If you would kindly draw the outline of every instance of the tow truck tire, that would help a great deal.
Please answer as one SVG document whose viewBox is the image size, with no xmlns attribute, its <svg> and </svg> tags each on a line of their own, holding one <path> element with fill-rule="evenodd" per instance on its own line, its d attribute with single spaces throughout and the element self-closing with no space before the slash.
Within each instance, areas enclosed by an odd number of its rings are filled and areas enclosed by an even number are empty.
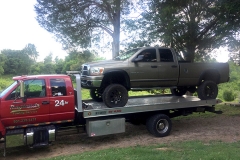
<svg viewBox="0 0 240 160">
<path fill-rule="evenodd" d="M 171 93 L 176 96 L 180 96 L 184 95 L 187 91 L 187 89 L 183 87 L 179 87 L 177 88 L 171 88 Z"/>
<path fill-rule="evenodd" d="M 157 137 L 164 137 L 169 135 L 172 127 L 172 123 L 170 119 L 167 115 L 163 114 L 158 114 L 154 115 L 147 119 L 146 126 L 148 131 L 153 135 Z"/>
<path fill-rule="evenodd" d="M 197 94 L 198 92 L 198 96 L 201 100 L 214 99 L 217 97 L 218 93 L 218 87 L 216 83 L 212 81 L 205 81 L 198 87 Z"/>
<path fill-rule="evenodd" d="M 99 92 L 99 90 L 97 89 L 90 89 L 90 95 L 92 99 L 98 102 L 102 102 L 103 101 L 102 96 Z"/>
<path fill-rule="evenodd" d="M 103 93 L 103 101 L 106 105 L 107 107 L 112 108 L 117 107 L 121 107 L 125 106 L 128 100 L 128 93 L 127 89 L 123 86 L 119 84 L 110 84 L 110 85 L 106 87 Z"/>
</svg>

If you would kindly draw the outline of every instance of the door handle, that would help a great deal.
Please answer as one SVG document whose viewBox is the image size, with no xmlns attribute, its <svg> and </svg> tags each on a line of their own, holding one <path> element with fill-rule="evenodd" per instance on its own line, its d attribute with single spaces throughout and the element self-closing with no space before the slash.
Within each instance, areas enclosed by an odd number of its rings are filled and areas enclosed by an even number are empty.
<svg viewBox="0 0 240 160">
<path fill-rule="evenodd" d="M 49 104 L 49 101 L 42 101 L 42 104 Z"/>
<path fill-rule="evenodd" d="M 157 66 L 151 66 L 151 68 L 157 68 Z"/>
<path fill-rule="evenodd" d="M 172 65 L 171 67 L 173 68 L 177 68 L 177 65 Z"/>
</svg>

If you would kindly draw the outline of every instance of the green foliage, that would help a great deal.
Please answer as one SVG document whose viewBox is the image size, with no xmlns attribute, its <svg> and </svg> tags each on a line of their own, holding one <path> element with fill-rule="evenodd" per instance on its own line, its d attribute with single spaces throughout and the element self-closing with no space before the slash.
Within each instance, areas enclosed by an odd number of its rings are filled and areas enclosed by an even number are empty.
<svg viewBox="0 0 240 160">
<path fill-rule="evenodd" d="M 83 50 L 85 51 L 81 52 L 74 50 L 75 51 L 71 51 L 67 57 L 65 59 L 65 63 L 62 69 L 62 73 L 67 73 L 65 72 L 70 70 L 73 71 L 75 70 L 79 71 L 81 67 L 82 64 L 87 62 L 91 62 L 94 61 L 96 57 L 95 54 L 88 50 Z"/>
<path fill-rule="evenodd" d="M 6 56 L 0 53 L 0 75 L 3 75 L 4 74 L 4 70 L 3 66 L 4 66 L 6 60 Z"/>
<path fill-rule="evenodd" d="M 152 89 L 148 91 L 150 93 L 155 95 L 160 94 L 166 94 L 171 93 L 170 89 Z"/>
<path fill-rule="evenodd" d="M 128 0 L 108 1 L 104 0 L 94 1 L 85 1 L 73 0 L 70 2 L 53 0 L 49 1 L 41 0 L 37 0 L 37 4 L 35 6 L 35 10 L 37 14 L 37 20 L 41 26 L 51 33 L 53 33 L 66 49 L 78 48 L 79 46 L 82 48 L 90 48 L 95 43 L 99 43 L 99 39 L 103 35 L 98 33 L 104 32 L 108 34 L 112 37 L 113 41 L 112 49 L 114 54 L 118 54 L 119 50 L 120 24 L 120 13 L 124 14 L 128 14 L 129 10 L 128 5 L 130 4 Z"/>
<path fill-rule="evenodd" d="M 237 65 L 232 62 L 229 62 L 230 70 L 230 78 L 229 82 L 220 84 L 218 85 L 219 89 L 218 99 L 219 97 L 221 100 L 225 100 L 223 96 L 225 91 L 229 91 L 231 92 L 230 94 L 232 94 L 235 98 L 234 102 L 235 101 L 239 101 L 240 100 L 238 95 L 240 95 L 240 74 L 239 76 L 240 70 L 240 66 Z M 226 93 L 225 94 L 229 95 L 228 92 Z M 229 96 L 231 97 L 231 95 Z M 229 98 L 231 99 L 233 98 Z"/>
<path fill-rule="evenodd" d="M 63 156 L 55 157 L 48 159 L 60 160 L 64 159 L 75 160 L 81 159 L 82 160 L 96 160 L 100 159 L 105 160 L 112 159 L 113 156 L 115 160 L 130 159 L 144 160 L 149 159 L 149 160 L 158 159 L 217 159 L 221 160 L 230 159 L 239 159 L 240 155 L 238 154 L 240 146 L 240 142 L 231 143 L 217 142 L 209 142 L 206 146 L 206 143 L 199 141 L 185 141 L 181 142 L 177 142 L 171 143 L 161 144 L 146 146 L 135 146 L 123 148 L 111 148 L 102 150 L 85 152 L 79 154 Z"/>
<path fill-rule="evenodd" d="M 0 81 L 0 91 L 4 90 L 6 88 L 11 84 L 13 83 L 12 76 L 13 75 L 10 75 L 6 76 L 1 76 Z"/>
<path fill-rule="evenodd" d="M 27 54 L 32 61 L 35 62 L 36 60 L 39 55 L 34 44 L 28 43 L 30 44 L 27 44 L 23 50 L 24 53 Z"/>
<path fill-rule="evenodd" d="M 29 59 L 28 55 L 23 52 L 23 50 L 13 50 L 7 49 L 9 50 L 3 50 L 1 51 L 2 53 L 6 58 L 5 62 L 3 66 L 4 72 L 6 74 L 13 74 L 17 75 L 22 74 L 28 74 L 29 70 L 30 72 L 30 67 L 26 67 L 26 65 L 29 65 L 31 60 Z"/>
<path fill-rule="evenodd" d="M 128 30 L 133 31 L 128 37 L 133 43 L 136 42 L 142 46 L 142 42 L 147 42 L 146 46 L 150 43 L 157 44 L 173 48 L 179 53 L 182 52 L 187 60 L 192 61 L 207 61 L 210 57 L 209 53 L 214 49 L 226 44 L 232 38 L 233 34 L 239 31 L 240 27 L 240 20 L 237 15 L 239 14 L 240 8 L 240 1 L 236 0 L 229 1 L 227 0 L 218 0 L 214 1 L 204 0 L 198 0 L 194 1 L 190 0 L 183 1 L 173 0 L 162 1 L 156 0 L 141 0 L 144 10 L 138 20 L 128 20 L 129 22 Z"/>
<path fill-rule="evenodd" d="M 224 92 L 223 90 L 223 99 L 226 101 L 233 101 L 235 99 L 235 95 L 234 95 L 233 91 L 229 90 L 225 90 Z"/>
</svg>

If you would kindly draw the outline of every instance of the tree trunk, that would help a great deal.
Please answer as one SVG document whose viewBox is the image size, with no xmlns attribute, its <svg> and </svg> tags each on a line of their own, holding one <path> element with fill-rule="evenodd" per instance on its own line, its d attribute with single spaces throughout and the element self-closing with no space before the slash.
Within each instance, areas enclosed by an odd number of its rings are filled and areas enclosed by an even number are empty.
<svg viewBox="0 0 240 160">
<path fill-rule="evenodd" d="M 115 3 L 116 7 L 114 15 L 113 27 L 114 27 L 113 35 L 112 39 L 113 37 L 112 50 L 112 58 L 114 58 L 119 55 L 120 45 L 120 2 L 121 4 L 120 0 L 116 0 Z"/>
<path fill-rule="evenodd" d="M 194 62 L 195 52 L 195 46 L 191 45 L 187 48 L 187 54 L 185 55 L 186 61 Z"/>
</svg>

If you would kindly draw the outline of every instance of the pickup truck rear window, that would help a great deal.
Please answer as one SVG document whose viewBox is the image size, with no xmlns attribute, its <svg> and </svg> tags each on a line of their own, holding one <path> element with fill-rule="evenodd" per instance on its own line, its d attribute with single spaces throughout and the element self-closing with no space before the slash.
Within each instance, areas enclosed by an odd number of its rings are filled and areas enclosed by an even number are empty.
<svg viewBox="0 0 240 160">
<path fill-rule="evenodd" d="M 66 88 L 66 84 L 64 80 L 65 79 L 50 79 L 51 90 L 52 96 L 65 96 L 67 95 Z"/>
<path fill-rule="evenodd" d="M 161 62 L 174 62 L 173 55 L 170 49 L 159 49 L 160 59 Z"/>
</svg>

